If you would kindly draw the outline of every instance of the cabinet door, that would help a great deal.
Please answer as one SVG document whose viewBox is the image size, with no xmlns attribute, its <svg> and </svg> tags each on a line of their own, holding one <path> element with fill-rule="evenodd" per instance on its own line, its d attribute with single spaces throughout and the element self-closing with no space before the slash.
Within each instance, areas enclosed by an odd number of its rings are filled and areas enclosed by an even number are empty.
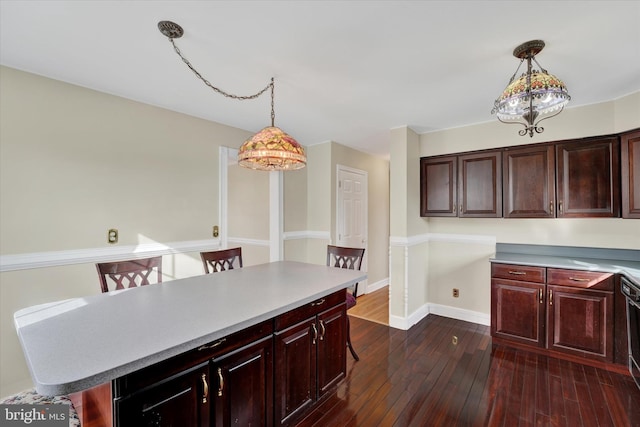
<svg viewBox="0 0 640 427">
<path fill-rule="evenodd" d="M 555 159 L 554 146 L 550 144 L 524 148 L 506 149 L 503 154 L 503 188 L 504 218 L 555 218 Z"/>
<path fill-rule="evenodd" d="M 563 286 L 548 285 L 548 343 L 547 348 L 596 359 L 600 359 L 609 362 L 613 362 L 613 292 L 595 291 Z"/>
<path fill-rule="evenodd" d="M 420 191 L 421 205 L 420 214 L 425 217 L 432 216 L 453 217 L 457 216 L 457 189 L 456 182 L 457 176 L 456 172 L 457 160 L 457 156 L 446 156 L 448 157 L 430 158 L 421 158 L 420 169 Z"/>
<path fill-rule="evenodd" d="M 458 196 L 458 217 L 502 217 L 502 175 L 501 152 L 486 152 L 484 153 L 463 155 L 458 157 L 458 183 L 459 187 Z"/>
<path fill-rule="evenodd" d="M 621 165 L 622 187 L 622 218 L 640 218 L 640 130 L 621 135 Z"/>
<path fill-rule="evenodd" d="M 544 301 L 545 285 L 541 284 L 499 279 L 492 279 L 491 290 L 491 332 L 492 336 L 503 338 L 531 345 L 544 347 L 544 320 L 545 306 Z"/>
<path fill-rule="evenodd" d="M 221 357 L 213 359 L 212 368 L 212 398 L 215 402 L 214 420 L 217 427 L 237 425 L 242 426 L 269 426 L 273 425 L 272 382 L 273 363 L 272 352 L 273 342 L 272 337 L 268 337 Z"/>
<path fill-rule="evenodd" d="M 330 390 L 340 381 L 346 377 L 346 308 L 345 304 L 342 304 L 319 314 L 318 319 L 319 337 L 317 343 L 318 387 L 319 396 Z"/>
<path fill-rule="evenodd" d="M 316 401 L 316 344 L 319 339 L 315 316 L 281 331 L 275 332 L 275 374 L 274 378 L 275 386 L 275 417 L 276 425 L 291 425 L 299 415 Z"/>
<path fill-rule="evenodd" d="M 204 363 L 185 372 L 171 377 L 133 395 L 114 401 L 115 415 L 118 427 L 139 427 L 154 426 L 171 427 L 194 426 L 209 426 L 210 388 L 208 363 Z"/>
<path fill-rule="evenodd" d="M 558 204 L 557 211 L 557 217 L 618 217 L 620 212 L 619 159 L 619 144 L 616 136 L 602 139 L 575 141 L 556 145 L 557 173 L 557 182 L 556 187 Z"/>
</svg>

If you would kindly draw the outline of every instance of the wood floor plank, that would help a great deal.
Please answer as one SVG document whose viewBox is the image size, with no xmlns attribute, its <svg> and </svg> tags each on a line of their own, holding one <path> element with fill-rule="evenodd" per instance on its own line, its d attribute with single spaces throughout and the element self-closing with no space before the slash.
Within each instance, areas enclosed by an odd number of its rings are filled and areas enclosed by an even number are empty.
<svg viewBox="0 0 640 427">
<path fill-rule="evenodd" d="M 431 314 L 409 330 L 403 331 L 351 316 L 353 343 L 362 358 L 357 362 L 348 358 L 346 380 L 298 425 L 302 427 L 393 426 L 399 427 L 418 426 L 558 426 L 565 427 L 598 426 L 631 427 L 640 426 L 640 391 L 631 377 L 537 354 L 493 344 L 487 327 Z M 458 337 L 458 345 L 451 342 L 454 335 Z"/>
</svg>

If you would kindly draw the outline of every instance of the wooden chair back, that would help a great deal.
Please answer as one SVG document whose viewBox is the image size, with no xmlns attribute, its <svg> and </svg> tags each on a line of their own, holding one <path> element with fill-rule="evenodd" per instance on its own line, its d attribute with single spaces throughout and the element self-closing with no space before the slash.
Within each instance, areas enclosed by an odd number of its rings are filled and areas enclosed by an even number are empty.
<svg viewBox="0 0 640 427">
<path fill-rule="evenodd" d="M 327 254 L 326 265 L 328 266 L 356 270 L 360 270 L 362 263 L 365 250 L 364 248 L 355 248 L 327 245 Z M 353 296 L 357 298 L 357 291 L 358 285 L 356 282 L 353 292 Z"/>
<path fill-rule="evenodd" d="M 208 274 L 243 267 L 242 254 L 241 246 L 234 248 L 200 253 L 205 273 Z"/>
<path fill-rule="evenodd" d="M 113 262 L 97 263 L 96 267 L 99 277 L 102 292 L 148 285 L 154 283 L 162 283 L 162 255 L 157 257 Z M 152 279 L 155 275 L 155 281 Z"/>
</svg>

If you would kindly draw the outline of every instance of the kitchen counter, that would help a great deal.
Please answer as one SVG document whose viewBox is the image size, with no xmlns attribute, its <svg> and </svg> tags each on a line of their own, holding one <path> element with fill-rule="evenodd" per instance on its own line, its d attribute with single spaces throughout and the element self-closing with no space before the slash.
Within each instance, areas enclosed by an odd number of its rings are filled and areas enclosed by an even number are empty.
<svg viewBox="0 0 640 427">
<path fill-rule="evenodd" d="M 503 244 L 498 243 L 496 247 L 496 256 L 489 261 L 495 263 L 540 266 L 556 268 L 606 272 L 621 274 L 640 286 L 640 250 L 629 250 L 594 248 L 553 246 L 533 245 Z"/>
<path fill-rule="evenodd" d="M 289 261 L 281 261 L 217 273 L 170 281 L 152 285 L 40 305 L 20 310 L 14 314 L 14 322 L 37 392 L 44 395 L 63 395 L 94 387 L 252 326 L 366 279 L 364 272 Z"/>
</svg>

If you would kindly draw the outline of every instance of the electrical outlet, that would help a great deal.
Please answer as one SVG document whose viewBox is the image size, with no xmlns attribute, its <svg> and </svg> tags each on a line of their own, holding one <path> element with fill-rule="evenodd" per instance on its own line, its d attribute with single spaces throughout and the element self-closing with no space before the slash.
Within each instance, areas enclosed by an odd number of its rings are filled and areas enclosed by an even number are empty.
<svg viewBox="0 0 640 427">
<path fill-rule="evenodd" d="M 459 296 L 459 289 L 455 288 L 453 288 L 453 296 L 454 298 L 458 298 Z"/>
<path fill-rule="evenodd" d="M 110 244 L 114 244 L 118 242 L 118 230 L 116 229 L 109 229 L 108 231 L 107 238 L 107 242 Z"/>
<path fill-rule="evenodd" d="M 214 238 L 218 237 L 219 235 L 219 228 L 216 224 L 214 227 L 213 225 L 213 229 L 212 234 Z"/>
</svg>

